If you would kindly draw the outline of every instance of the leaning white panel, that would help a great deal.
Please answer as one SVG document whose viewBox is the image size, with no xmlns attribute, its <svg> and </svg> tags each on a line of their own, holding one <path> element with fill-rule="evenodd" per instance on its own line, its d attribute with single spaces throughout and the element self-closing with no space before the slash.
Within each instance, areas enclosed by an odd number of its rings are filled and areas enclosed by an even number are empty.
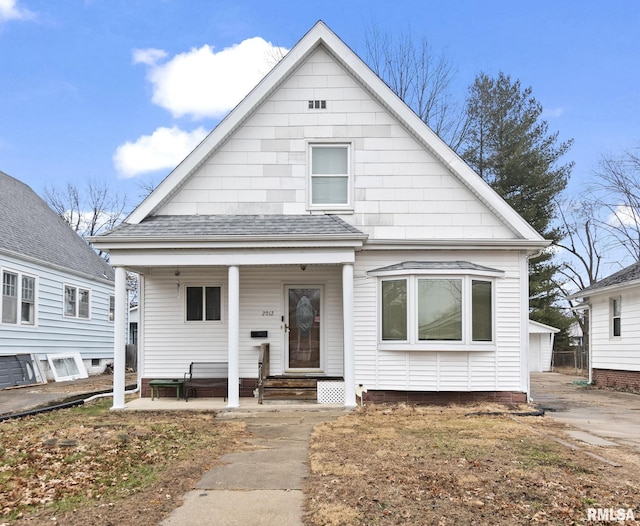
<svg viewBox="0 0 640 526">
<path fill-rule="evenodd" d="M 66 354 L 61 354 L 47 355 L 47 359 L 54 376 L 55 381 L 57 382 L 73 380 L 81 378 L 88 378 L 88 374 L 81 357 L 79 353 L 68 353 Z"/>
</svg>

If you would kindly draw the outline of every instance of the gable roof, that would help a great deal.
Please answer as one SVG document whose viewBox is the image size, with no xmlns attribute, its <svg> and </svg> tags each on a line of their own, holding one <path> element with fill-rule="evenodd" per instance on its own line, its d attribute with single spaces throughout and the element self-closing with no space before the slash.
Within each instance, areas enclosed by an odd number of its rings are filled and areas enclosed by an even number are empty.
<svg viewBox="0 0 640 526">
<path fill-rule="evenodd" d="M 549 244 L 449 147 L 341 40 L 323 23 L 323 22 L 319 20 L 313 27 L 284 57 L 271 71 L 227 116 L 158 186 L 129 216 L 125 221 L 136 225 L 157 212 L 181 187 L 189 178 L 245 121 L 274 91 L 278 89 L 318 47 L 322 47 L 374 98 L 402 124 L 409 133 L 432 154 L 465 186 L 482 202 L 490 208 L 519 239 L 528 240 L 540 248 Z"/>
<path fill-rule="evenodd" d="M 571 295 L 567 296 L 568 299 L 583 298 L 598 293 L 606 292 L 637 285 L 640 285 L 640 261 L 633 264 L 613 274 L 600 280 L 593 284 Z"/>
<path fill-rule="evenodd" d="M 114 281 L 113 271 L 106 261 L 97 255 L 94 250 L 27 185 L 0 171 L 0 250 L 19 258 L 27 258 L 74 273 L 81 273 L 93 279 Z"/>
</svg>

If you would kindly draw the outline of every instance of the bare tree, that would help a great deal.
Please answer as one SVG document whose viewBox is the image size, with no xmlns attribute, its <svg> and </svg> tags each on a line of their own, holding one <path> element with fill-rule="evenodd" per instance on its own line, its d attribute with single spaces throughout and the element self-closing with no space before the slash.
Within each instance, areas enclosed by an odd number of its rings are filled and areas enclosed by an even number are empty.
<svg viewBox="0 0 640 526">
<path fill-rule="evenodd" d="M 365 59 L 374 72 L 383 79 L 396 94 L 437 134 L 456 151 L 461 146 L 466 130 L 466 113 L 461 105 L 456 104 L 450 92 L 455 73 L 448 58 L 444 52 L 437 55 L 425 37 L 416 43 L 410 33 L 404 33 L 394 39 L 387 33 L 382 33 L 375 25 L 367 30 L 365 38 Z"/>
<path fill-rule="evenodd" d="M 600 277 L 601 266 L 603 262 L 604 244 L 607 234 L 598 218 L 598 211 L 596 203 L 589 199 L 581 199 L 557 204 L 558 214 L 562 224 L 561 229 L 565 236 L 555 244 L 569 256 L 570 261 L 563 263 L 558 270 L 566 278 L 571 289 L 580 290 L 596 282 Z"/>
<path fill-rule="evenodd" d="M 95 235 L 113 228 L 122 221 L 126 207 L 126 198 L 111 190 L 105 182 L 89 181 L 84 189 L 73 183 L 67 183 L 63 190 L 49 186 L 44 188 L 44 199 L 51 208 L 70 225 L 72 229 L 84 238 Z"/>
<path fill-rule="evenodd" d="M 589 187 L 596 205 L 606 212 L 600 220 L 601 226 L 607 230 L 611 238 L 611 249 L 620 249 L 628 254 L 635 261 L 640 261 L 640 156 L 636 151 L 628 150 L 616 157 L 603 157 L 595 174 L 596 177 Z"/>
</svg>

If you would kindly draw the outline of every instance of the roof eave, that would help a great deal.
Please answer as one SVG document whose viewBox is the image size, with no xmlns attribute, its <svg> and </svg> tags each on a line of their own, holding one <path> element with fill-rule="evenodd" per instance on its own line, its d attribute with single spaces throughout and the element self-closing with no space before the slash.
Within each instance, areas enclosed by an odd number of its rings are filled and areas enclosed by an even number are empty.
<svg viewBox="0 0 640 526">
<path fill-rule="evenodd" d="M 640 279 L 630 281 L 591 289 L 586 289 L 566 296 L 567 301 L 568 300 L 583 298 L 588 298 L 595 295 L 606 294 L 616 292 L 635 287 L 640 286 Z"/>
</svg>

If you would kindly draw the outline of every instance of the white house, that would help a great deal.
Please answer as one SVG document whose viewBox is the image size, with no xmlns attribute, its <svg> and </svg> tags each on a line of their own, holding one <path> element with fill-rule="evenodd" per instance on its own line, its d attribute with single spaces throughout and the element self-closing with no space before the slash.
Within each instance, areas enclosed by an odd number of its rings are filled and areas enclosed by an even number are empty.
<svg viewBox="0 0 640 526">
<path fill-rule="evenodd" d="M 571 299 L 582 299 L 581 307 L 589 310 L 589 323 L 590 381 L 597 386 L 640 390 L 640 263 L 635 263 L 619 271 L 570 296 Z"/>
<path fill-rule="evenodd" d="M 528 342 L 528 257 L 548 244 L 440 139 L 323 23 L 319 21 L 253 90 L 118 228 L 92 241 L 109 254 L 116 269 L 116 327 L 124 323 L 125 269 L 140 273 L 139 375 L 145 396 L 151 379 L 180 378 L 193 361 L 228 361 L 228 406 L 238 407 L 241 395 L 250 397 L 258 379 L 258 345 L 269 342 L 271 376 L 344 379 L 344 406 L 355 406 L 357 385 L 374 401 L 491 400 L 526 401 L 529 391 Z M 115 408 L 124 407 L 123 341 L 116 340 Z"/>
<path fill-rule="evenodd" d="M 554 327 L 531 320 L 529 322 L 529 354 L 530 352 L 529 364 L 530 372 L 546 372 L 551 371 L 552 362 L 553 346 L 555 336 L 560 330 Z"/>
<path fill-rule="evenodd" d="M 0 304 L 0 387 L 22 385 L 45 379 L 68 378 L 103 372 L 107 363 L 113 361 L 114 273 L 107 263 L 82 239 L 28 186 L 0 171 L 0 277 L 2 285 L 2 300 Z"/>
</svg>

